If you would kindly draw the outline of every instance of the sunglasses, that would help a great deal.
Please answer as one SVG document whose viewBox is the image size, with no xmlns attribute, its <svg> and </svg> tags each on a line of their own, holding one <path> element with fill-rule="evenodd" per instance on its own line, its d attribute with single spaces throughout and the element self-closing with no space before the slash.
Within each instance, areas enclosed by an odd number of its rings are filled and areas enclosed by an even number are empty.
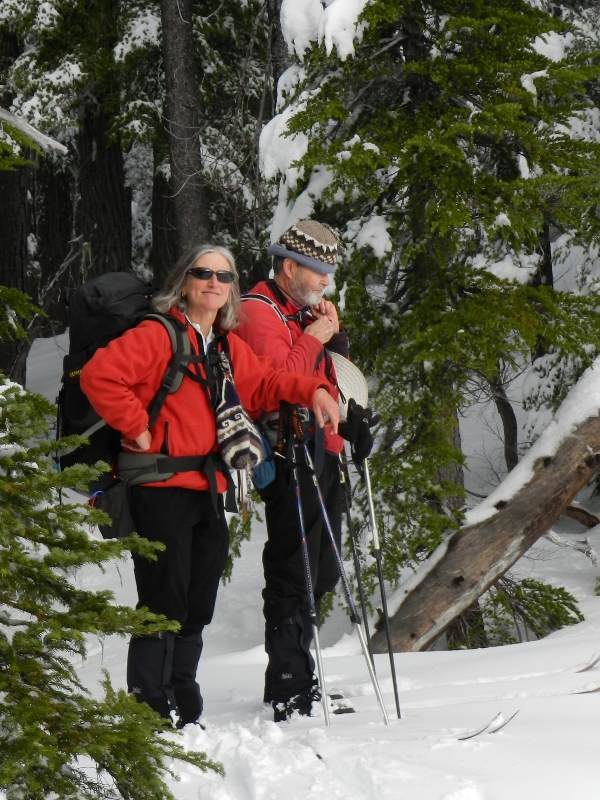
<svg viewBox="0 0 600 800">
<path fill-rule="evenodd" d="M 235 281 L 235 274 L 232 272 L 224 270 L 219 270 L 215 271 L 208 268 L 195 267 L 188 270 L 187 273 L 199 280 L 207 281 L 211 279 L 214 274 L 219 282 L 225 284 L 231 283 Z"/>
</svg>

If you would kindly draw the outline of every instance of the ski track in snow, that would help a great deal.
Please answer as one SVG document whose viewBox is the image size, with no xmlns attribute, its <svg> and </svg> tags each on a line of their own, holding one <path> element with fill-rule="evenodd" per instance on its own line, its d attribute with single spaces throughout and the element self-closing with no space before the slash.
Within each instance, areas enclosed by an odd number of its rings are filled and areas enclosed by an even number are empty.
<svg viewBox="0 0 600 800">
<path fill-rule="evenodd" d="M 573 694 L 600 684 L 600 662 L 581 674 L 577 673 L 600 649 L 600 599 L 592 592 L 598 572 L 580 552 L 555 550 L 548 542 L 535 546 L 544 558 L 520 561 L 513 572 L 565 586 L 579 598 L 586 621 L 557 632 L 540 641 L 483 650 L 397 654 L 395 658 L 403 719 L 396 720 L 388 655 L 376 655 L 376 667 L 391 723 L 384 727 L 361 653 L 344 613 L 338 611 L 323 625 L 324 663 L 327 690 L 339 689 L 358 713 L 331 717 L 331 727 L 326 730 L 320 705 L 311 718 L 296 717 L 286 724 L 273 724 L 270 709 L 261 703 L 265 655 L 262 648 L 261 553 L 265 532 L 259 525 L 235 565 L 231 583 L 220 589 L 214 621 L 207 630 L 199 677 L 205 701 L 204 729 L 191 725 L 175 738 L 190 749 L 201 750 L 225 765 L 225 778 L 178 763 L 170 765 L 179 779 L 168 783 L 177 800 L 463 800 L 598 800 L 597 745 L 600 729 L 600 693 Z M 116 688 L 124 686 L 127 641 L 114 636 L 102 643 L 91 638 L 86 661 L 74 660 L 78 673 L 92 693 L 100 695 L 101 669 L 107 669 Z M 36 341 L 28 363 L 29 387 L 55 399 L 65 336 Z M 89 567 L 77 573 L 76 583 L 90 589 L 112 589 L 119 604 L 136 602 L 131 562 L 108 565 L 106 574 Z M 461 741 L 458 737 L 489 722 L 500 712 L 505 719 L 518 710 L 518 715 L 501 731 Z M 562 520 L 555 528 L 564 535 L 581 534 L 583 529 L 571 520 Z M 600 550 L 600 529 L 589 533 L 591 545 Z M 598 514 L 600 502 L 585 498 L 585 505 Z"/>
</svg>

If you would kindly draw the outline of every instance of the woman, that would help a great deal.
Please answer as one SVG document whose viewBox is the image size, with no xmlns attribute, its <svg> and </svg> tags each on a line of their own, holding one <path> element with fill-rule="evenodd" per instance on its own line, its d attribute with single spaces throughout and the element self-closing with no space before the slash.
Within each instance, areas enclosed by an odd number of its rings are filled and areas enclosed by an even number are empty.
<svg viewBox="0 0 600 800">
<path fill-rule="evenodd" d="M 180 623 L 178 635 L 167 633 L 130 640 L 127 675 L 128 689 L 166 718 L 176 716 L 180 726 L 198 721 L 204 704 L 195 678 L 202 647 L 202 630 L 212 619 L 218 586 L 228 554 L 229 534 L 224 514 L 222 494 L 227 488 L 226 477 L 216 468 L 217 498 L 211 491 L 206 471 L 177 472 L 171 478 L 131 487 L 132 514 L 137 532 L 143 537 L 166 545 L 155 561 L 133 556 L 139 606 Z M 206 388 L 187 375 L 176 393 L 169 394 L 156 421 L 149 430 L 147 409 L 156 394 L 172 356 L 172 346 L 166 329 L 156 321 L 146 320 L 96 353 L 83 370 L 80 384 L 96 411 L 114 428 L 122 432 L 123 450 L 135 453 L 158 453 L 172 457 L 217 455 L 215 419 Z M 156 311 L 168 313 L 185 325 L 193 353 L 201 356 L 211 347 L 221 347 L 222 335 L 238 324 L 239 286 L 233 255 L 224 248 L 208 244 L 197 247 L 178 261 L 153 304 Z M 281 400 L 312 407 L 321 428 L 326 413 L 337 431 L 338 407 L 321 380 L 273 370 L 268 359 L 257 357 L 235 334 L 228 332 L 227 337 L 237 392 L 243 405 L 251 414 L 261 409 L 277 410 Z M 207 376 L 203 367 L 196 363 L 190 368 L 201 377 Z"/>
</svg>

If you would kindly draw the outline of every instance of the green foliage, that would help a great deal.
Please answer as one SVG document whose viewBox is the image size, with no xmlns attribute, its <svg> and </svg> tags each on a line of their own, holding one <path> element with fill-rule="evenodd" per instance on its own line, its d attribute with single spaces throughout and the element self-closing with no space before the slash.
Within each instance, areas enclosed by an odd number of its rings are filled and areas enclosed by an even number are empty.
<svg viewBox="0 0 600 800">
<path fill-rule="evenodd" d="M 304 76 L 289 101 L 294 111 L 288 133 L 307 136 L 306 154 L 291 166 L 301 175 L 290 196 L 304 191 L 316 170 L 328 170 L 329 184 L 315 199 L 315 216 L 346 230 L 347 262 L 336 274 L 337 290 L 343 290 L 345 323 L 349 328 L 353 357 L 376 382 L 375 404 L 382 417 L 379 452 L 373 457 L 373 479 L 384 539 L 386 578 L 397 583 L 401 568 L 438 546 L 444 531 L 460 526 L 460 474 L 464 461 L 456 435 L 457 414 L 469 404 L 473 385 L 490 383 L 502 369 L 520 369 L 540 347 L 585 368 L 600 349 L 600 326 L 595 297 L 555 291 L 541 280 L 541 243 L 547 226 L 571 233 L 574 242 L 589 245 L 599 240 L 600 144 L 584 134 L 594 115 L 586 90 L 600 76 L 599 58 L 578 30 L 522 0 L 500 0 L 492 5 L 479 0 L 457 4 L 448 0 L 373 0 L 363 11 L 364 32 L 354 55 L 343 61 L 316 45 L 306 58 Z M 563 60 L 554 62 L 535 50 L 534 42 L 552 31 L 580 38 Z M 376 234 L 359 246 L 359 232 L 371 223 Z"/>
<path fill-rule="evenodd" d="M 257 503 L 261 502 L 257 492 L 253 489 L 250 502 L 242 508 L 240 513 L 232 516 L 229 522 L 230 540 L 229 551 L 225 568 L 223 573 L 222 580 L 223 584 L 230 583 L 235 559 L 241 557 L 241 549 L 244 541 L 250 540 L 251 536 L 253 519 L 257 522 L 262 522 L 262 519 L 257 508 Z"/>
<path fill-rule="evenodd" d="M 506 575 L 491 588 L 482 605 L 482 614 L 489 642 L 494 645 L 510 644 L 523 640 L 523 634 L 528 639 L 528 632 L 538 639 L 563 627 L 581 622 L 584 618 L 579 609 L 576 599 L 563 587 L 554 587 L 533 579 L 515 580 Z"/>
<path fill-rule="evenodd" d="M 0 120 L 0 171 L 13 171 L 26 164 L 31 163 L 23 153 L 28 149 L 38 150 L 38 148 L 23 134 L 5 122 Z"/>
<path fill-rule="evenodd" d="M 8 800 L 25 797 L 36 800 L 49 797 L 74 798 L 122 797 L 137 800 L 172 798 L 163 780 L 170 758 L 183 760 L 203 769 L 223 770 L 202 753 L 188 753 L 170 736 L 159 735 L 166 725 L 151 709 L 122 692 L 114 692 L 106 675 L 104 699 L 95 700 L 80 682 L 74 667 L 75 657 L 85 658 L 88 636 L 126 635 L 176 629 L 177 625 L 148 612 L 115 605 L 111 591 L 90 591 L 78 587 L 73 577 L 80 568 L 103 565 L 129 551 L 152 557 L 157 546 L 135 536 L 127 540 L 98 541 L 90 537 L 85 527 L 107 518 L 96 510 L 59 501 L 59 492 L 69 486 L 83 488 L 106 467 L 101 464 L 92 469 L 79 465 L 59 473 L 53 468 L 49 456 L 57 444 L 47 438 L 47 417 L 54 409 L 46 400 L 2 379 L 0 396 L 0 665 L 0 786 Z M 59 446 L 66 447 L 74 442 L 65 439 Z"/>
</svg>

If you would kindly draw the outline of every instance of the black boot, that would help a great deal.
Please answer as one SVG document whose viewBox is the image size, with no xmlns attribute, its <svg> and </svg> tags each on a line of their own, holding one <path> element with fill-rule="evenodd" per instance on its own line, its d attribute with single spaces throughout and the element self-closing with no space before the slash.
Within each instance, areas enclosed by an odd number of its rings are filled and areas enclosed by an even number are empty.
<svg viewBox="0 0 600 800">
<path fill-rule="evenodd" d="M 305 630 L 306 622 L 299 614 L 294 617 L 288 618 L 276 624 L 267 624 L 265 634 L 265 648 L 269 658 L 271 700 L 274 709 L 281 704 L 285 704 L 312 692 L 317 682 L 314 673 L 315 664 L 309 649 L 312 634 Z M 292 709 L 300 711 L 301 701 Z M 308 711 L 303 713 L 310 713 L 311 699 L 308 703 Z M 267 695 L 267 686 L 265 686 L 265 698 Z M 278 716 L 277 709 L 274 717 Z"/>
<path fill-rule="evenodd" d="M 203 642 L 201 631 L 188 631 L 184 629 L 175 639 L 171 680 L 180 716 L 180 726 L 197 722 L 203 712 L 203 700 L 196 678 L 199 660 L 202 652 Z"/>
<path fill-rule="evenodd" d="M 168 632 L 162 632 L 153 636 L 132 637 L 129 646 L 127 668 L 127 677 L 128 691 L 134 694 L 138 702 L 145 702 L 164 718 L 173 720 L 179 718 L 177 704 L 171 681 L 175 634 Z"/>
</svg>

